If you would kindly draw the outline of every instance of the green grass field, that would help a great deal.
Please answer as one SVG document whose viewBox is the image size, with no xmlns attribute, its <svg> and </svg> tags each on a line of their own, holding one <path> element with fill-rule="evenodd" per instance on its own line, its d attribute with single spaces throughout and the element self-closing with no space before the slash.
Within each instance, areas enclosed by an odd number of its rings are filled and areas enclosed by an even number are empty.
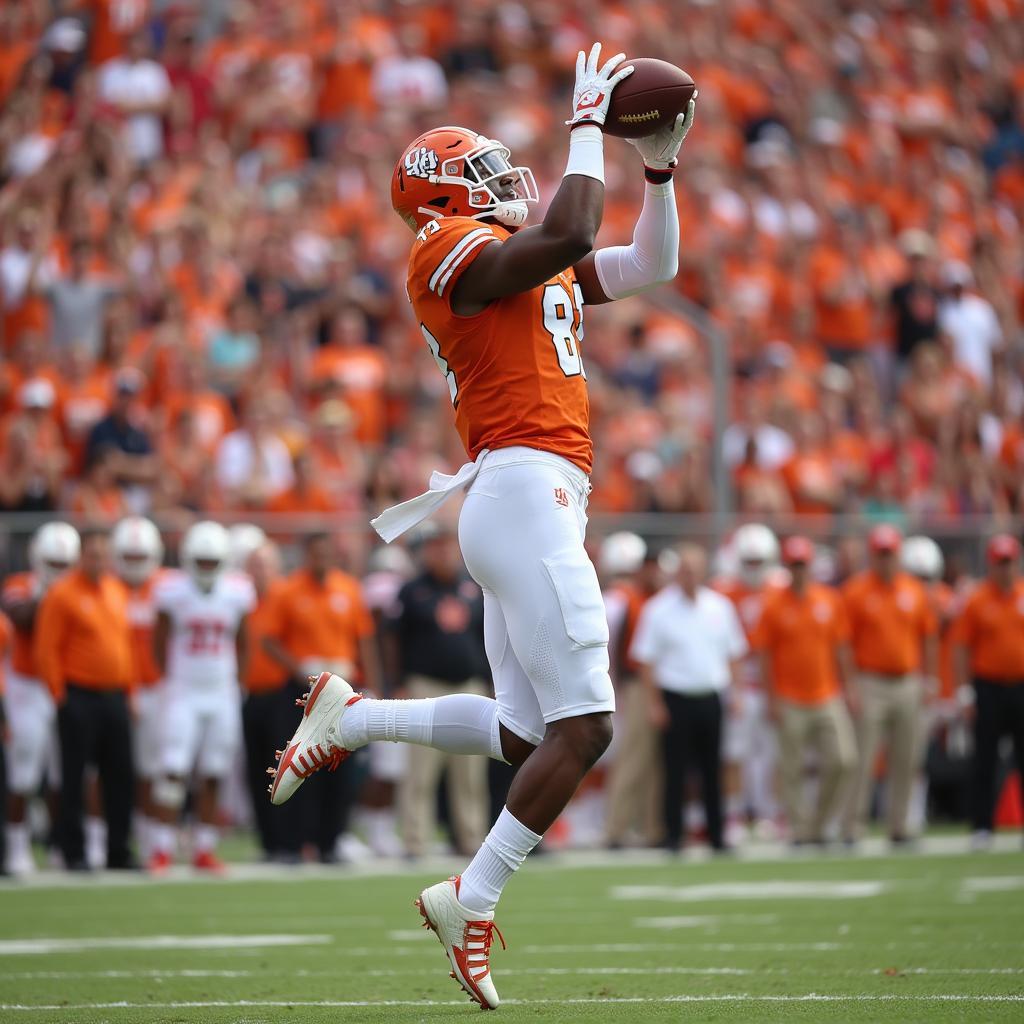
<svg viewBox="0 0 1024 1024">
<path fill-rule="evenodd" d="M 491 954 L 495 979 L 505 1003 L 496 1019 L 512 1021 L 806 1021 L 995 1022 L 1024 1021 L 1024 862 L 1019 852 L 978 856 L 813 857 L 766 861 L 669 862 L 652 857 L 624 859 L 621 866 L 567 866 L 554 858 L 537 858 L 511 883 L 498 918 L 510 949 Z M 258 880 L 148 882 L 132 879 L 84 884 L 0 888 L 0 1020 L 7 1022 L 304 1022 L 350 1021 L 403 1022 L 475 1020 L 478 1012 L 447 977 L 446 961 L 434 936 L 422 930 L 411 900 L 437 874 L 352 875 L 340 871 L 311 878 L 292 875 Z"/>
</svg>

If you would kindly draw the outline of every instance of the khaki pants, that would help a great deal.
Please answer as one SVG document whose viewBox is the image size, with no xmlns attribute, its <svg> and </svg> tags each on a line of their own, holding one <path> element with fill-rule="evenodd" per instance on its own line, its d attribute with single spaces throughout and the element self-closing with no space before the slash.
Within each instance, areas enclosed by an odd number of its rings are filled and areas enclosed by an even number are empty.
<svg viewBox="0 0 1024 1024">
<path fill-rule="evenodd" d="M 818 842 L 823 840 L 828 823 L 841 807 L 857 764 L 857 747 L 852 724 L 843 700 L 836 698 L 820 704 L 810 705 L 779 699 L 780 777 L 782 792 L 793 840 Z M 806 755 L 810 749 L 816 754 L 819 772 L 819 784 L 814 808 L 806 808 L 803 792 L 803 771 Z"/>
<path fill-rule="evenodd" d="M 647 697 L 643 686 L 637 679 L 616 690 L 615 735 L 615 755 L 611 765 L 607 800 L 606 841 L 616 846 L 625 842 L 631 830 L 636 829 L 651 846 L 660 843 L 663 831 L 661 809 L 663 768 L 660 753 L 660 737 L 649 721 Z"/>
<path fill-rule="evenodd" d="M 455 755 L 417 744 L 409 744 L 406 772 L 399 785 L 398 800 L 400 830 L 407 853 L 415 857 L 426 853 L 435 831 L 437 784 L 443 769 L 447 768 L 448 804 L 455 844 L 461 854 L 473 853 L 479 847 L 487 831 L 489 799 L 487 780 L 487 758 L 482 756 Z M 411 676 L 407 686 L 408 696 L 413 699 L 435 698 L 454 693 L 487 694 L 484 685 L 475 679 L 461 685 L 421 676 Z"/>
<path fill-rule="evenodd" d="M 856 784 L 848 801 L 844 824 L 844 836 L 849 839 L 859 838 L 866 823 L 873 786 L 874 768 L 879 750 L 884 741 L 886 749 L 887 778 L 886 783 L 887 826 L 890 837 L 905 837 L 909 804 L 914 779 L 919 766 L 923 708 L 923 687 L 917 674 L 894 677 L 860 673 L 861 712 L 858 733 L 860 759 Z"/>
</svg>

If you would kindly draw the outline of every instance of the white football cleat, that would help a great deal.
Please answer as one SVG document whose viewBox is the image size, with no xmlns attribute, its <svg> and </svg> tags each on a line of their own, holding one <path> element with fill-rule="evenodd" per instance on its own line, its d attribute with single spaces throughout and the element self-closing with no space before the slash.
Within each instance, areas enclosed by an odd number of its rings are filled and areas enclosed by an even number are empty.
<svg viewBox="0 0 1024 1024">
<path fill-rule="evenodd" d="M 493 913 L 481 918 L 463 906 L 457 898 L 462 877 L 455 876 L 422 891 L 415 904 L 424 920 L 424 926 L 433 930 L 446 951 L 453 969 L 450 976 L 459 982 L 465 992 L 485 1010 L 498 1008 L 500 1001 L 490 976 L 489 953 L 495 931 L 504 949 L 505 941 L 493 921 Z"/>
<path fill-rule="evenodd" d="M 305 708 L 299 726 L 284 750 L 278 752 L 278 765 L 267 769 L 274 778 L 269 790 L 272 803 L 278 805 L 287 801 L 308 777 L 325 766 L 332 772 L 352 753 L 339 744 L 337 727 L 346 707 L 362 699 L 343 678 L 324 671 L 315 681 L 311 676 L 312 690 L 295 702 Z"/>
</svg>

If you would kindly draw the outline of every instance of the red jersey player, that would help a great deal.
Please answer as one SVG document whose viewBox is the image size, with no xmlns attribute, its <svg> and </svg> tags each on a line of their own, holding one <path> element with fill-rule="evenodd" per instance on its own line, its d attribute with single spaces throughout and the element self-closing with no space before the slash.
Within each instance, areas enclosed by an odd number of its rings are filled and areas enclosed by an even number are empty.
<svg viewBox="0 0 1024 1024">
<path fill-rule="evenodd" d="M 363 699 L 342 679 L 323 672 L 308 697 L 302 723 L 281 757 L 271 789 L 275 804 L 286 800 L 309 774 L 373 739 L 420 743 L 453 752 L 486 754 L 519 766 L 504 809 L 471 864 L 461 875 L 425 889 L 418 900 L 423 918 L 443 942 L 457 982 L 485 1009 L 499 1005 L 489 966 L 494 909 L 504 885 L 549 828 L 610 740 L 614 694 L 609 674 L 608 633 L 600 585 L 583 545 L 592 458 L 586 379 L 581 350 L 584 306 L 632 295 L 672 279 L 677 270 L 679 229 L 671 178 L 678 152 L 693 119 L 694 103 L 667 128 L 634 142 L 646 165 L 647 192 L 631 245 L 593 250 L 604 200 L 604 125 L 613 89 L 633 69 L 619 55 L 602 64 L 599 45 L 578 57 L 566 172 L 541 224 L 523 227 L 537 190 L 529 168 L 513 166 L 502 143 L 462 128 L 438 128 L 417 138 L 400 157 L 392 180 L 393 208 L 415 233 L 407 286 L 417 324 L 448 386 L 458 430 L 471 460 L 453 478 L 434 473 L 429 492 L 384 513 L 373 524 L 386 541 L 416 525 L 460 489 L 468 488 L 458 532 L 466 565 L 485 595 L 485 644 L 493 675 L 495 699 L 463 693 L 413 702 Z"/>
</svg>

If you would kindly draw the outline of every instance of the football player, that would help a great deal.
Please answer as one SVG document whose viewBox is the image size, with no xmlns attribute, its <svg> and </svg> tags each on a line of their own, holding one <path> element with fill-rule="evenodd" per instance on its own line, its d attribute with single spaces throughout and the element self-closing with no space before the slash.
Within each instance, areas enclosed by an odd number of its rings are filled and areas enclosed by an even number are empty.
<svg viewBox="0 0 1024 1024">
<path fill-rule="evenodd" d="M 174 858 L 175 828 L 187 795 L 187 781 L 194 770 L 198 778 L 192 866 L 200 870 L 220 871 L 223 866 L 216 855 L 219 784 L 232 766 L 241 738 L 239 677 L 246 650 L 245 619 L 257 602 L 250 577 L 228 570 L 230 547 L 228 532 L 219 524 L 207 521 L 192 525 L 182 540 L 180 558 L 183 570 L 166 574 L 155 587 L 154 602 L 158 613 L 153 641 L 156 664 L 164 679 L 163 718 L 160 773 L 152 788 L 158 824 L 153 827 L 149 868 L 158 873 L 168 869 Z"/>
<path fill-rule="evenodd" d="M 422 891 L 417 904 L 447 951 L 455 978 L 484 1009 L 499 1004 L 489 965 L 495 907 L 504 885 L 549 828 L 610 740 L 614 693 L 609 673 L 608 632 L 599 580 L 583 546 L 592 457 L 586 379 L 581 348 L 584 306 L 630 296 L 672 279 L 678 267 L 679 227 L 672 182 L 677 153 L 693 120 L 694 104 L 665 128 L 633 142 L 645 163 L 646 196 L 631 244 L 593 251 L 604 203 L 604 125 L 615 85 L 633 71 L 620 54 L 603 63 L 599 44 L 578 56 L 565 175 L 541 223 L 526 228 L 529 207 L 539 199 L 530 168 L 512 165 L 507 147 L 469 129 L 446 126 L 424 133 L 401 154 L 392 179 L 392 206 L 415 234 L 406 285 L 419 330 L 448 386 L 457 428 L 471 461 L 452 477 L 433 474 L 430 492 L 383 513 L 373 525 L 389 542 L 428 516 L 455 493 L 469 487 L 458 530 L 466 566 L 485 594 L 485 644 L 493 675 L 495 699 L 465 693 L 414 701 L 360 699 L 343 679 L 323 673 L 310 691 L 302 723 L 280 758 L 272 787 L 273 802 L 285 801 L 309 774 L 374 739 L 421 743 L 451 752 L 484 754 L 519 766 L 506 806 L 465 872 Z"/>
<path fill-rule="evenodd" d="M 743 662 L 741 673 L 741 690 L 735 694 L 727 710 L 723 743 L 727 844 L 734 845 L 746 837 L 745 814 L 748 808 L 754 813 L 757 838 L 774 839 L 778 806 L 775 792 L 776 740 L 768 715 L 768 700 L 761 684 L 759 656 L 752 651 Z M 736 572 L 714 582 L 713 587 L 732 600 L 749 641 L 758 623 L 767 591 L 785 580 L 785 571 L 779 568 L 780 545 L 773 531 L 761 523 L 747 523 L 737 529 L 731 543 Z"/>
<path fill-rule="evenodd" d="M 3 588 L 3 608 L 15 629 L 5 701 L 7 722 L 6 744 L 7 784 L 7 870 L 14 875 L 23 875 L 35 870 L 27 814 L 28 801 L 39 789 L 54 747 L 56 732 L 56 708 L 50 690 L 36 675 L 33 650 L 36 615 L 39 603 L 49 587 L 58 577 L 78 563 L 81 545 L 78 532 L 66 522 L 51 522 L 40 527 L 31 541 L 29 551 L 30 571 L 9 576 Z"/>
<path fill-rule="evenodd" d="M 115 572 L 128 588 L 128 613 L 131 625 L 137 685 L 132 696 L 134 711 L 133 746 L 137 790 L 135 819 L 142 857 L 149 858 L 152 828 L 155 815 L 152 794 L 153 782 L 161 770 L 161 739 L 163 721 L 161 675 L 153 654 L 153 636 L 156 620 L 155 591 L 161 576 L 164 547 L 159 531 L 153 522 L 145 518 L 132 516 L 118 522 L 111 535 L 112 556 Z"/>
</svg>

